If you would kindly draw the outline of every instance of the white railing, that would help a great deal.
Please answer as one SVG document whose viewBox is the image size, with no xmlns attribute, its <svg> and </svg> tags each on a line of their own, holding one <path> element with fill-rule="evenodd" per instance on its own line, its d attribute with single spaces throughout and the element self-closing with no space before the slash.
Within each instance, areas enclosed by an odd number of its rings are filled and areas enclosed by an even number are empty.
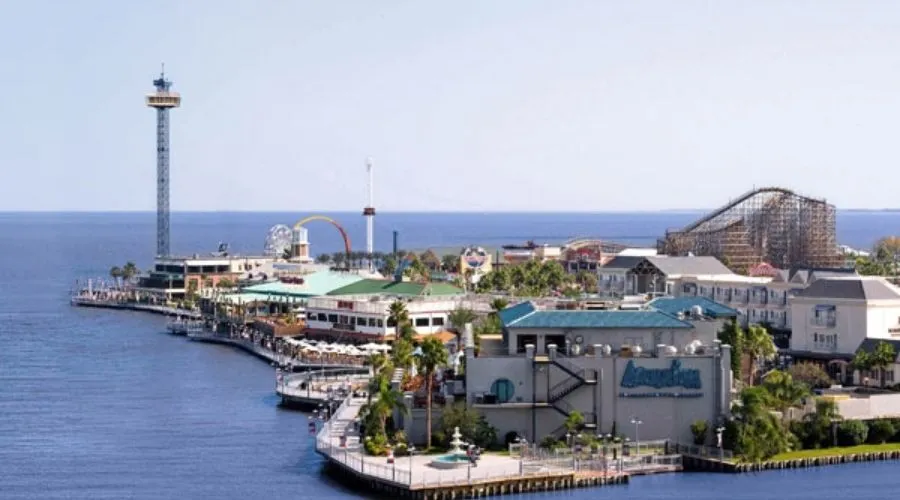
<svg viewBox="0 0 900 500">
<path fill-rule="evenodd" d="M 674 443 L 670 448 L 670 452 L 688 456 L 717 459 L 729 461 L 734 459 L 734 453 L 730 450 L 715 447 L 678 443 Z"/>
</svg>

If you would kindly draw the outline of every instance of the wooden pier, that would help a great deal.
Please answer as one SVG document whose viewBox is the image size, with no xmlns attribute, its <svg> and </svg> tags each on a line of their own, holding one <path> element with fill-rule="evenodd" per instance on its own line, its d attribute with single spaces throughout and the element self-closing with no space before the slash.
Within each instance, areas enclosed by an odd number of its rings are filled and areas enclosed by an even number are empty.
<svg viewBox="0 0 900 500">
<path fill-rule="evenodd" d="M 165 306 L 124 301 L 116 301 L 95 299 L 89 296 L 73 296 L 71 299 L 71 305 L 81 307 L 86 307 L 125 310 L 144 312 L 174 317 L 182 317 L 192 319 L 200 319 L 202 314 L 198 311 L 181 309 Z"/>
</svg>

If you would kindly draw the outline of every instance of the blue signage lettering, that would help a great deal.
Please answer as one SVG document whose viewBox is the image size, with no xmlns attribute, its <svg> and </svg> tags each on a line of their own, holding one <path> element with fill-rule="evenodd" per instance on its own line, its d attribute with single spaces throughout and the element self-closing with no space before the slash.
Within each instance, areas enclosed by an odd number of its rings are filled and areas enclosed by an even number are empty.
<svg viewBox="0 0 900 500">
<path fill-rule="evenodd" d="M 701 389 L 701 378 L 699 369 L 682 369 L 680 360 L 673 360 L 669 368 L 655 369 L 637 367 L 633 360 L 629 360 L 620 383 L 622 388 L 650 387 L 658 389 L 663 388 L 682 387 L 688 389 Z"/>
</svg>

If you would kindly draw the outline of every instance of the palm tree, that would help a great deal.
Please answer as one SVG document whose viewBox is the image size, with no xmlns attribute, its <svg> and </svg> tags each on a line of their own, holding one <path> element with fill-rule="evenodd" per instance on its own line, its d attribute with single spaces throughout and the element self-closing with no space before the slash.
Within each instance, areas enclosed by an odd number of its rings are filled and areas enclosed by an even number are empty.
<svg viewBox="0 0 900 500">
<path fill-rule="evenodd" d="M 398 338 L 394 343 L 391 352 L 391 361 L 393 366 L 407 370 L 412 366 L 413 360 L 413 346 L 411 342 L 402 338 Z"/>
<path fill-rule="evenodd" d="M 383 353 L 377 353 L 370 356 L 368 360 L 368 364 L 372 367 L 373 373 L 373 377 L 377 375 L 385 372 L 390 371 L 391 365 L 391 360 L 388 356 Z"/>
<path fill-rule="evenodd" d="M 457 345 L 460 346 L 461 336 L 463 330 L 466 324 L 472 323 L 478 317 L 472 310 L 461 306 L 459 306 L 448 314 L 448 319 L 451 325 L 452 330 L 456 333 L 457 341 Z"/>
<path fill-rule="evenodd" d="M 406 409 L 402 401 L 402 393 L 392 388 L 386 376 L 382 375 L 374 378 L 370 382 L 370 391 L 369 402 L 361 409 L 362 417 L 366 423 L 366 435 L 372 435 L 372 429 L 383 434 L 386 430 L 386 423 L 388 418 L 395 409 L 397 409 L 405 412 Z"/>
<path fill-rule="evenodd" d="M 315 258 L 316 262 L 322 264 L 326 264 L 330 262 L 332 257 L 328 254 L 320 254 Z"/>
<path fill-rule="evenodd" d="M 122 274 L 122 277 L 125 282 L 130 283 L 136 275 L 140 272 L 134 262 L 128 261 L 121 270 Z"/>
<path fill-rule="evenodd" d="M 744 341 L 744 351 L 750 359 L 750 384 L 754 384 L 757 365 L 758 361 L 774 359 L 777 350 L 773 342 L 772 338 L 764 328 L 758 325 L 751 325 L 748 329 Z"/>
<path fill-rule="evenodd" d="M 878 369 L 880 376 L 880 386 L 883 388 L 885 384 L 885 373 L 886 369 L 895 363 L 897 358 L 897 355 L 892 344 L 882 341 L 877 344 L 871 358 L 871 364 L 872 368 Z"/>
<path fill-rule="evenodd" d="M 774 370 L 765 376 L 761 386 L 767 390 L 771 396 L 770 405 L 774 409 L 782 414 L 783 422 L 787 417 L 786 413 L 789 408 L 800 406 L 805 398 L 810 395 L 809 389 L 805 384 L 795 381 L 789 373 L 778 370 Z"/>
<path fill-rule="evenodd" d="M 388 318 L 388 322 L 394 324 L 395 328 L 395 338 L 399 339 L 400 337 L 402 326 L 409 322 L 409 314 L 406 307 L 406 303 L 398 299 L 391 303 L 388 310 L 389 314 Z"/>
<path fill-rule="evenodd" d="M 418 358 L 418 363 L 425 375 L 426 387 L 426 445 L 430 449 L 432 441 L 432 407 L 433 377 L 437 368 L 446 365 L 447 361 L 447 352 L 443 344 L 436 337 L 427 337 L 423 342 L 421 346 L 422 353 Z"/>
</svg>

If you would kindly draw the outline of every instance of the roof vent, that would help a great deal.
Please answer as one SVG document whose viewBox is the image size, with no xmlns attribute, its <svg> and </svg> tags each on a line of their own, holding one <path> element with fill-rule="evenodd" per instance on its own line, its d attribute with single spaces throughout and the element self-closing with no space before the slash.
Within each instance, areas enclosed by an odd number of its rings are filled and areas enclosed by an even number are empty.
<svg viewBox="0 0 900 500">
<path fill-rule="evenodd" d="M 695 305 L 691 307 L 690 312 L 692 317 L 698 319 L 702 317 L 703 315 L 703 308 L 699 305 Z"/>
</svg>

